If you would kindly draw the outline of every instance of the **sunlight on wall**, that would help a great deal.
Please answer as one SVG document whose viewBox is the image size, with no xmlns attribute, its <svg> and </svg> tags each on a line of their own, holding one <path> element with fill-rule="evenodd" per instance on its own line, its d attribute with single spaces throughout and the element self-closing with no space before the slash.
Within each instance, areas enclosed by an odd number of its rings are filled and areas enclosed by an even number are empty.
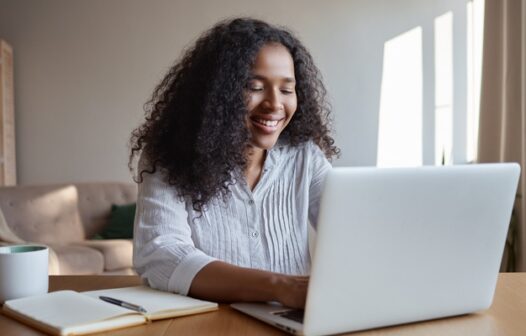
<svg viewBox="0 0 526 336">
<path fill-rule="evenodd" d="M 453 38 L 452 34 L 453 26 L 453 17 L 452 12 L 448 12 L 436 18 L 434 23 L 435 41 L 434 49 L 435 59 L 435 165 L 452 164 L 453 128 L 453 92 L 454 88 L 453 81 Z"/>
<path fill-rule="evenodd" d="M 377 167 L 415 166 L 422 165 L 422 34 L 422 27 L 417 27 L 386 42 L 384 46 L 382 83 L 381 88 L 377 159 Z"/>
<path fill-rule="evenodd" d="M 467 2 L 468 52 L 468 90 L 467 131 L 467 162 L 476 161 L 478 146 L 478 132 L 480 99 L 482 60 L 484 8 L 484 0 L 471 0 Z"/>
</svg>

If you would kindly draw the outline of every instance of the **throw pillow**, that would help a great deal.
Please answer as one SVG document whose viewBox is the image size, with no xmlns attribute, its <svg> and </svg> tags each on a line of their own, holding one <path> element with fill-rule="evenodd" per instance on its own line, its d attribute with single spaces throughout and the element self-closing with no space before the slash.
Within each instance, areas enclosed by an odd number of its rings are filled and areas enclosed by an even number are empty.
<svg viewBox="0 0 526 336">
<path fill-rule="evenodd" d="M 124 205 L 112 205 L 111 211 L 110 220 L 108 224 L 103 231 L 94 237 L 94 239 L 129 239 L 133 238 L 133 232 L 134 220 L 136 208 L 136 203 Z"/>
</svg>

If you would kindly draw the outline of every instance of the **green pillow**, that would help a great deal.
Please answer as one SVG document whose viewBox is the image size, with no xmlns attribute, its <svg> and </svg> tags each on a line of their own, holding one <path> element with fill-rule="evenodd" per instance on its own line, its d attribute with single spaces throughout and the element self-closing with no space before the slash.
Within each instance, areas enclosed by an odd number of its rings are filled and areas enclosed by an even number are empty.
<svg viewBox="0 0 526 336">
<path fill-rule="evenodd" d="M 124 205 L 112 205 L 110 217 L 110 220 L 108 224 L 101 233 L 97 234 L 93 239 L 129 239 L 133 238 L 133 232 L 134 220 L 136 208 L 136 203 Z"/>
</svg>

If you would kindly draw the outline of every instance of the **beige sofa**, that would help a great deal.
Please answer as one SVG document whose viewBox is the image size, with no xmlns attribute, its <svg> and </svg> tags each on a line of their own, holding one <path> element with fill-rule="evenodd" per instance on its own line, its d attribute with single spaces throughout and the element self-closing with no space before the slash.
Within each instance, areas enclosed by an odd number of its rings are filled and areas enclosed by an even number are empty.
<svg viewBox="0 0 526 336">
<path fill-rule="evenodd" d="M 137 185 L 124 183 L 80 183 L 73 184 L 30 186 L 0 187 L 0 210 L 4 216 L 4 224 L 0 224 L 0 244 L 7 244 L 31 242 L 46 244 L 50 247 L 50 274 L 134 274 L 132 267 L 132 240 L 90 240 L 95 234 L 100 232 L 108 222 L 112 204 L 127 204 L 137 201 Z"/>
</svg>

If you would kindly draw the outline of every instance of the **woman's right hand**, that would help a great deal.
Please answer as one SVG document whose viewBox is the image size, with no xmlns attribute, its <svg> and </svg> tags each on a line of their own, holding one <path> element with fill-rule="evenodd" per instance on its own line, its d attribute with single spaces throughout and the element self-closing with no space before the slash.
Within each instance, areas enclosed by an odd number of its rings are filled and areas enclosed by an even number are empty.
<svg viewBox="0 0 526 336">
<path fill-rule="evenodd" d="M 276 300 L 285 306 L 289 307 L 294 308 L 304 309 L 306 301 L 307 290 L 309 281 L 309 276 L 295 276 L 280 274 L 277 275 L 274 283 L 275 289 L 275 294 Z"/>
<path fill-rule="evenodd" d="M 190 296 L 206 300 L 221 302 L 260 302 L 277 301 L 286 306 L 294 308 L 304 308 L 305 304 L 309 280 L 309 276 L 295 276 L 236 266 L 220 261 L 213 261 L 205 266 L 197 273 L 192 282 L 189 292 Z"/>
</svg>

